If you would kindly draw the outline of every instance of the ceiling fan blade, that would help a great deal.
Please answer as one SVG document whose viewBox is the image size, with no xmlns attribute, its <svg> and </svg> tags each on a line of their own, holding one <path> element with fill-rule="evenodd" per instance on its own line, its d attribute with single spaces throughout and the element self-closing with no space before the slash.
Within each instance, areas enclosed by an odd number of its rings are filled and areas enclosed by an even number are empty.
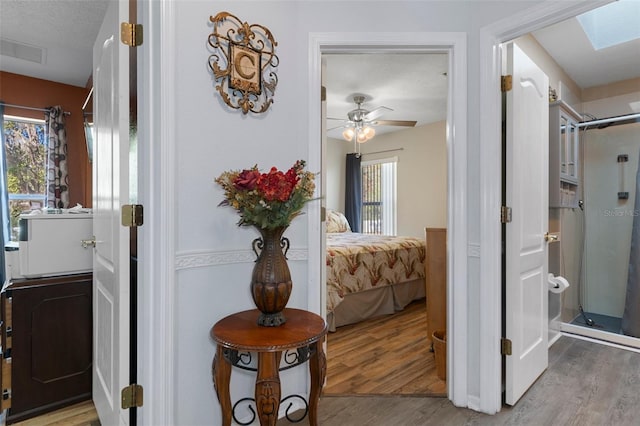
<svg viewBox="0 0 640 426">
<path fill-rule="evenodd" d="M 381 106 L 379 107 L 374 109 L 365 114 L 364 119 L 367 121 L 371 121 L 381 116 L 387 111 L 393 111 L 393 109 L 387 107 Z"/>
<path fill-rule="evenodd" d="M 344 123 L 337 125 L 333 127 L 327 128 L 326 131 L 331 131 L 337 129 L 342 129 L 355 126 L 350 122 L 349 121 L 345 121 Z"/>
<path fill-rule="evenodd" d="M 417 122 L 416 121 L 402 120 L 377 120 L 374 124 L 381 126 L 396 126 L 413 127 L 415 126 Z"/>
</svg>

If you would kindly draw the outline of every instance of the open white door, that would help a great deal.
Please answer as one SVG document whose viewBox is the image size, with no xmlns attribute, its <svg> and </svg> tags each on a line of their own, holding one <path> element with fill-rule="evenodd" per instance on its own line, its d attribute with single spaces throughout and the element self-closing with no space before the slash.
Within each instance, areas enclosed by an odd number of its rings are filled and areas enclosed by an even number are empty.
<svg viewBox="0 0 640 426">
<path fill-rule="evenodd" d="M 512 342 L 512 354 L 506 356 L 505 387 L 507 404 L 514 405 L 519 399 L 548 366 L 548 294 L 547 273 L 548 267 L 547 244 L 545 237 L 548 227 L 548 78 L 537 65 L 524 54 L 516 44 L 512 43 L 507 46 L 507 74 L 512 76 L 512 89 L 506 92 L 506 205 L 512 209 L 512 221 L 506 224 L 505 248 L 506 276 L 505 337 Z"/>
<path fill-rule="evenodd" d="M 105 18 L 94 46 L 93 57 L 94 110 L 95 139 L 93 167 L 93 201 L 95 246 L 93 276 L 93 338 L 94 342 L 93 359 L 93 399 L 102 425 L 125 425 L 129 423 L 129 411 L 121 409 L 120 392 L 129 382 L 129 229 L 121 225 L 121 206 L 129 202 L 129 48 L 120 42 L 120 22 L 128 22 L 128 1 L 109 1 Z"/>
</svg>

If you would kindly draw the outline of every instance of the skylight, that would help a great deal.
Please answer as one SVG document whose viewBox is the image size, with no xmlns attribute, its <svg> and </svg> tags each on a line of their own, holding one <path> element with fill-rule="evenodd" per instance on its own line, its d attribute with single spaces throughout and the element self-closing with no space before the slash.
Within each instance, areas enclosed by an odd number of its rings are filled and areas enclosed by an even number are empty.
<svg viewBox="0 0 640 426">
<path fill-rule="evenodd" d="M 596 51 L 602 49 L 640 38 L 640 1 L 636 0 L 619 0 L 614 2 L 577 16 L 578 19 L 591 43 Z"/>
</svg>

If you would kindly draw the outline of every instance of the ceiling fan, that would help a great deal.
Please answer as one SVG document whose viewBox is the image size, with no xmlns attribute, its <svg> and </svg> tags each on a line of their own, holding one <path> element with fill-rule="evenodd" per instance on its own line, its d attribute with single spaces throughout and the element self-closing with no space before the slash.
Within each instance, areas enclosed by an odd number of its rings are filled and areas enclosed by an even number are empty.
<svg viewBox="0 0 640 426">
<path fill-rule="evenodd" d="M 393 111 L 393 109 L 383 106 L 378 107 L 370 111 L 363 108 L 362 105 L 365 99 L 365 95 L 357 94 L 353 97 L 356 108 L 347 113 L 347 119 L 327 118 L 331 120 L 340 120 L 346 123 L 328 130 L 344 127 L 345 129 L 342 134 L 345 140 L 350 141 L 354 140 L 360 143 L 365 142 L 375 136 L 375 131 L 374 126 L 393 126 L 414 127 L 417 121 L 401 120 L 376 120 L 380 117 L 387 111 Z"/>
</svg>

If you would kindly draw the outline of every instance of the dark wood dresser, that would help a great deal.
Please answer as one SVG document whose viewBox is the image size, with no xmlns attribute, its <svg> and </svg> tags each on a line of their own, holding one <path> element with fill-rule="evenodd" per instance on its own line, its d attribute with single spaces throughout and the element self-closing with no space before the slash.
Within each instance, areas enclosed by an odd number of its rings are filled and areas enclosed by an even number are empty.
<svg viewBox="0 0 640 426">
<path fill-rule="evenodd" d="M 92 274 L 80 274 L 59 277 L 12 280 L 5 285 L 1 294 L 1 320 L 2 364 L 1 387 L 2 392 L 1 407 L 3 411 L 7 409 L 7 423 L 13 423 L 91 398 L 92 362 Z"/>
</svg>

